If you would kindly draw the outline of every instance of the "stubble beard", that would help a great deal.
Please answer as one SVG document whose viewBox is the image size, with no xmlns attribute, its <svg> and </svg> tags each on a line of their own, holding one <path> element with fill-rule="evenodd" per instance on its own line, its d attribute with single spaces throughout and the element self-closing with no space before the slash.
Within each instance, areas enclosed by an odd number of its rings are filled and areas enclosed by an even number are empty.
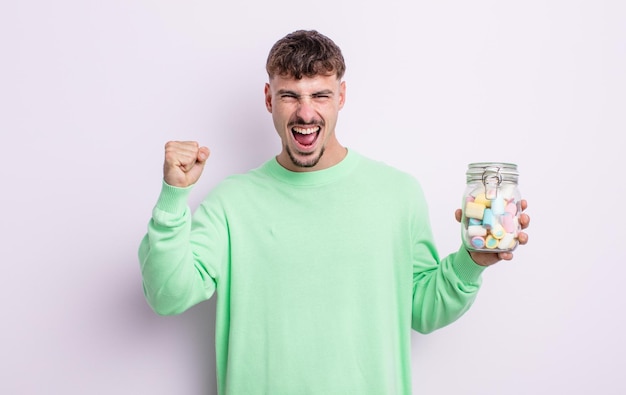
<svg viewBox="0 0 626 395">
<path fill-rule="evenodd" d="M 291 150 L 287 145 L 286 150 L 292 162 L 296 167 L 305 168 L 310 168 L 316 166 L 325 152 L 325 148 L 323 146 L 320 150 L 319 155 L 314 152 L 310 154 L 305 154 L 309 158 L 305 161 L 297 159 Z"/>
</svg>

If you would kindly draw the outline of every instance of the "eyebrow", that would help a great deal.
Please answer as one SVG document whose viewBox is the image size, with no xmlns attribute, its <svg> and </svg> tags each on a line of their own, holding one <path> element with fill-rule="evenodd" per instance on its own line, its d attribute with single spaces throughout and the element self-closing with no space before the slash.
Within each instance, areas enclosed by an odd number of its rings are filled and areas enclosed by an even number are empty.
<svg viewBox="0 0 626 395">
<path fill-rule="evenodd" d="M 299 97 L 303 96 L 293 91 L 284 89 L 281 89 L 277 91 L 277 95 L 282 95 L 287 94 Z M 335 92 L 329 89 L 325 89 L 325 90 L 318 91 L 311 94 L 309 95 L 312 97 L 320 95 L 331 95 Z M 306 96 L 310 96 L 308 95 L 303 95 Z"/>
</svg>

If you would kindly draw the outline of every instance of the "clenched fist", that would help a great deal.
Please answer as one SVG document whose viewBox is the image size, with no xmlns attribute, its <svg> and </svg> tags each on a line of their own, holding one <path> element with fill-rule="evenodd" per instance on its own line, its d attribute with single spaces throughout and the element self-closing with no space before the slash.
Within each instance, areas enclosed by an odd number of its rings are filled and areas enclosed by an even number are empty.
<svg viewBox="0 0 626 395">
<path fill-rule="evenodd" d="M 187 187 L 197 182 L 203 170 L 205 164 L 210 154 L 208 147 L 200 147 L 198 143 L 193 141 L 171 141 L 165 144 L 164 177 L 164 181 L 169 185 L 177 187 Z"/>
</svg>

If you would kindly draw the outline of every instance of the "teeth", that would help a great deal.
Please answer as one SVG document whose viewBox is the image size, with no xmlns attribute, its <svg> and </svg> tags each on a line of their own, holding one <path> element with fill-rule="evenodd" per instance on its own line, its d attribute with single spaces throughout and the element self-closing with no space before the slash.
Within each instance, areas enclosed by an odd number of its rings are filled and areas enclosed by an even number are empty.
<svg viewBox="0 0 626 395">
<path fill-rule="evenodd" d="M 300 134 L 302 134 L 306 135 L 314 133 L 318 131 L 320 129 L 317 127 L 313 128 L 293 128 L 294 131 Z"/>
</svg>

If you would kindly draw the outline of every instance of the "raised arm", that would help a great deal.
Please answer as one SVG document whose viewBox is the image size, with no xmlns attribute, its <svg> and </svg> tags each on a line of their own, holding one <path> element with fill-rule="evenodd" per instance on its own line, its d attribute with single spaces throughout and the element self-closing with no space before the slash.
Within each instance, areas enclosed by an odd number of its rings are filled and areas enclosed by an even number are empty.
<svg viewBox="0 0 626 395">
<path fill-rule="evenodd" d="M 210 297 L 215 291 L 215 271 L 199 257 L 204 255 L 202 251 L 204 247 L 198 243 L 194 244 L 191 237 L 192 219 L 187 200 L 193 184 L 199 179 L 209 154 L 209 148 L 199 146 L 196 142 L 168 142 L 165 147 L 164 173 L 162 189 L 148 225 L 148 230 L 139 247 L 139 256 L 143 282 L 144 293 L 148 302 L 155 312 L 164 315 L 178 314 L 197 303 Z"/>
</svg>

